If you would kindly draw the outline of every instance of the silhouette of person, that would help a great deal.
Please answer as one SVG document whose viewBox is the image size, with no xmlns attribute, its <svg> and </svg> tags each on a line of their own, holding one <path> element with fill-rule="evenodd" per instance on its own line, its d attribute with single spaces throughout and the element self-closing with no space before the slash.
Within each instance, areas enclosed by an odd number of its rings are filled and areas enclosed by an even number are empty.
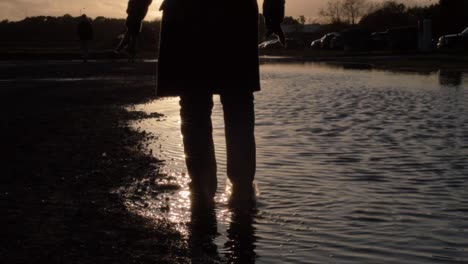
<svg viewBox="0 0 468 264">
<path fill-rule="evenodd" d="M 89 57 L 89 49 L 88 42 L 92 40 L 94 35 L 93 28 L 91 23 L 88 17 L 84 14 L 80 17 L 80 22 L 78 23 L 77 30 L 78 36 L 80 40 L 80 45 L 83 62 L 87 62 L 87 61 Z"/>
<path fill-rule="evenodd" d="M 191 178 L 190 188 L 194 199 L 211 203 L 217 188 L 217 168 L 213 141 L 211 116 L 213 104 L 212 96 L 216 94 L 220 96 L 223 107 L 227 153 L 227 175 L 233 185 L 231 198 L 231 202 L 239 204 L 254 201 L 255 193 L 253 183 L 256 167 L 256 150 L 254 134 L 254 91 L 260 91 L 258 48 L 258 8 L 256 0 L 205 0 L 201 1 L 183 0 L 165 0 L 160 8 L 163 12 L 159 52 L 157 96 L 180 96 L 181 129 L 188 172 Z M 284 16 L 284 0 L 264 0 L 264 14 L 268 32 L 283 36 L 280 25 Z"/>
<path fill-rule="evenodd" d="M 136 54 L 136 48 L 138 36 L 141 31 L 143 19 L 144 19 L 153 0 L 129 0 L 127 10 L 127 15 L 126 24 L 127 30 L 122 40 L 115 50 L 116 53 L 120 53 L 126 47 L 129 55 L 129 61 L 132 62 L 134 61 Z"/>
</svg>

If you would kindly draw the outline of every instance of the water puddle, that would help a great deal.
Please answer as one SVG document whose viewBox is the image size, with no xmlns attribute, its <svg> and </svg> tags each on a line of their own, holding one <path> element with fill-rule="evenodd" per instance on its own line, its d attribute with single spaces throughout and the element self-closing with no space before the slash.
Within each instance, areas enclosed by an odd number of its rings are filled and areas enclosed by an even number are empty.
<svg viewBox="0 0 468 264">
<path fill-rule="evenodd" d="M 468 261 L 468 216 L 466 212 L 468 180 L 468 97 L 466 91 L 468 80 L 466 73 L 450 71 L 427 73 L 378 71 L 370 69 L 352 69 L 320 64 L 291 63 L 287 64 L 266 64 L 262 66 L 262 92 L 256 94 L 256 128 L 258 169 L 256 178 L 261 192 L 257 213 L 246 217 L 233 214 L 226 206 L 227 194 L 224 133 L 221 105 L 216 96 L 213 114 L 214 138 L 219 170 L 219 186 L 216 198 L 216 211 L 201 217 L 191 210 L 181 137 L 178 98 L 159 99 L 148 104 L 132 106 L 128 110 L 164 114 L 163 118 L 138 120 L 131 124 L 132 128 L 150 133 L 155 137 L 149 140 L 146 150 L 157 158 L 165 161 L 160 171 L 170 176 L 168 181 L 156 183 L 170 191 L 160 195 L 146 183 L 134 183 L 128 193 L 126 206 L 129 210 L 151 219 L 163 217 L 173 222 L 192 248 L 201 243 L 209 244 L 202 258 L 227 261 L 240 258 L 261 263 L 440 263 L 442 258 L 461 263 Z"/>
</svg>

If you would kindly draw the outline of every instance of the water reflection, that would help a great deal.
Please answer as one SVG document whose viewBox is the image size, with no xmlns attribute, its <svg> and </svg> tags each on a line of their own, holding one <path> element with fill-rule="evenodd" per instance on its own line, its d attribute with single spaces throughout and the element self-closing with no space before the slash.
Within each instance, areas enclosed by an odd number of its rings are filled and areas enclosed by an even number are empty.
<svg viewBox="0 0 468 264">
<path fill-rule="evenodd" d="M 256 258 L 255 247 L 256 238 L 255 234 L 254 219 L 256 216 L 256 210 L 248 210 L 234 209 L 232 213 L 232 217 L 227 233 L 228 240 L 226 242 L 224 246 L 226 251 L 225 255 L 229 263 L 255 263 Z"/>
<path fill-rule="evenodd" d="M 244 263 L 409 263 L 418 264 L 452 262 L 466 263 L 468 259 L 466 225 L 468 218 L 466 213 L 468 173 L 468 98 L 463 87 L 468 87 L 466 76 L 454 72 L 394 71 L 354 69 L 318 64 L 297 63 L 293 64 L 266 64 L 262 66 L 262 83 L 264 90 L 258 94 L 256 102 L 256 134 L 258 145 L 258 166 L 256 179 L 262 187 L 258 211 L 250 215 L 227 208 L 226 174 L 224 131 L 221 104 L 216 97 L 213 113 L 213 132 L 219 165 L 219 185 L 215 208 L 205 211 L 190 207 L 182 144 L 179 132 L 179 107 L 177 98 L 170 98 L 139 106 L 134 110 L 163 113 L 166 117 L 160 122 L 148 119 L 134 125 L 157 135 L 157 140 L 148 147 L 156 157 L 166 161 L 164 168 L 171 172 L 181 189 L 168 197 L 166 217 L 179 226 L 190 247 L 193 261 Z M 154 212 L 144 214 L 151 218 L 160 215 L 152 206 L 140 209 Z M 151 204 L 153 197 L 140 199 Z"/>
<path fill-rule="evenodd" d="M 463 73 L 461 71 L 451 70 L 440 70 L 439 73 L 439 81 L 440 85 L 445 86 L 450 86 L 454 87 L 459 86 L 462 84 L 463 77 Z"/>
<path fill-rule="evenodd" d="M 219 261 L 223 260 L 228 263 L 240 263 L 244 264 L 255 263 L 256 258 L 255 247 L 256 238 L 254 225 L 254 219 L 256 216 L 256 210 L 235 209 L 229 210 L 230 218 L 230 223 L 225 235 L 218 233 L 218 228 L 217 215 L 214 206 L 203 205 L 192 202 L 190 222 L 188 224 L 188 236 L 189 255 L 193 263 L 206 263 L 214 261 Z M 224 260 L 219 254 L 215 240 L 219 235 L 227 237 L 224 247 Z"/>
<path fill-rule="evenodd" d="M 214 240 L 218 234 L 217 229 L 217 219 L 215 210 L 213 206 L 200 205 L 196 203 L 192 203 L 191 210 L 191 217 L 188 225 L 189 237 L 188 239 L 189 251 L 190 256 L 193 262 L 198 263 L 210 260 L 219 259 L 217 247 L 214 242 Z"/>
</svg>

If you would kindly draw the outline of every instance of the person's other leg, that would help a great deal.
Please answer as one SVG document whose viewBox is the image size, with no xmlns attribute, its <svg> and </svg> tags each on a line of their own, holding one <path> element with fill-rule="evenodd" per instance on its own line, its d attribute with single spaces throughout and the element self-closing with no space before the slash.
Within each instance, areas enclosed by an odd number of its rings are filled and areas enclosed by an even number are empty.
<svg viewBox="0 0 468 264">
<path fill-rule="evenodd" d="M 141 31 L 142 31 L 143 23 L 141 20 L 137 20 L 139 21 L 134 21 L 132 22 L 130 27 L 129 28 L 130 40 L 128 46 L 129 60 L 130 62 L 134 62 L 136 57 L 136 53 L 138 37 Z"/>
<path fill-rule="evenodd" d="M 213 104 L 212 94 L 190 94 L 180 96 L 181 133 L 182 132 L 185 155 L 187 169 L 191 179 L 191 188 L 194 195 L 207 201 L 212 200 L 215 194 L 217 186 L 217 179 L 216 174 L 217 170 L 212 132 L 212 127 L 211 116 Z"/>
<path fill-rule="evenodd" d="M 130 62 L 134 62 L 135 61 L 136 53 L 136 49 L 138 37 L 138 33 L 133 32 L 130 37 L 130 40 L 128 46 L 129 60 Z"/>
<path fill-rule="evenodd" d="M 254 113 L 254 97 L 252 93 L 249 92 L 240 94 L 222 94 L 221 99 L 223 106 L 225 125 L 225 130 L 227 153 L 227 171 L 228 177 L 233 185 L 233 195 L 237 195 L 242 200 L 251 198 L 252 194 L 254 194 L 253 183 L 256 167 L 256 149 L 254 131 L 255 118 Z"/>
</svg>

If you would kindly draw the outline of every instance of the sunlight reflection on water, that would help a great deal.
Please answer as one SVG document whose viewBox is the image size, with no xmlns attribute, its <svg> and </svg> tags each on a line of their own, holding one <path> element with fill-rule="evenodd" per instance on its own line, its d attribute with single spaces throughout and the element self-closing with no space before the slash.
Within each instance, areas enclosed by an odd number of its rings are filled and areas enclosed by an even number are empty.
<svg viewBox="0 0 468 264">
<path fill-rule="evenodd" d="M 261 191 L 257 213 L 253 219 L 238 218 L 229 211 L 226 204 L 225 148 L 221 106 L 217 95 L 213 112 L 214 138 L 218 162 L 219 180 L 216 209 L 217 234 L 211 239 L 216 249 L 216 256 L 221 255 L 228 259 L 244 253 L 233 253 L 237 240 L 241 241 L 247 254 L 256 253 L 258 263 L 466 263 L 468 259 L 468 196 L 467 191 L 468 160 L 468 98 L 464 95 L 468 76 L 456 71 L 429 72 L 425 73 L 380 71 L 368 69 L 348 69 L 344 67 L 297 63 L 293 64 L 267 64 L 262 66 L 262 92 L 256 94 L 256 131 L 258 158 L 257 180 Z M 148 104 L 129 107 L 131 111 L 157 112 L 166 115 L 162 121 L 140 120 L 131 126 L 155 134 L 158 138 L 150 143 L 147 150 L 166 163 L 160 170 L 169 176 L 170 182 L 160 183 L 179 185 L 180 189 L 157 196 L 137 195 L 138 206 L 129 196 L 127 207 L 133 211 L 150 218 L 164 216 L 178 226 L 178 230 L 189 238 L 194 231 L 189 225 L 193 222 L 180 133 L 179 107 L 177 98 L 165 98 Z M 234 231 L 248 235 L 241 238 Z"/>
</svg>

